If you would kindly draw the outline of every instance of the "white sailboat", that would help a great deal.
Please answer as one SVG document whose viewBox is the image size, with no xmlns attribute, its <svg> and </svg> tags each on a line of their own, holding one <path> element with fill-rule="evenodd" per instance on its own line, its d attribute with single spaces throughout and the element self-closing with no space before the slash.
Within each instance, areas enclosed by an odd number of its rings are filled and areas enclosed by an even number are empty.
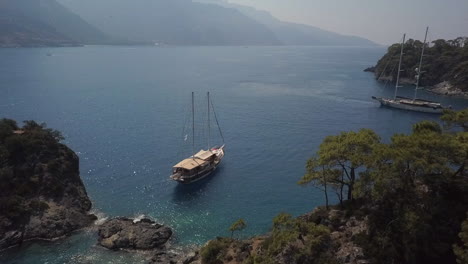
<svg viewBox="0 0 468 264">
<path fill-rule="evenodd" d="M 193 155 L 181 161 L 173 166 L 173 171 L 170 177 L 173 180 L 183 184 L 189 184 L 200 180 L 208 176 L 215 171 L 221 162 L 225 154 L 224 148 L 225 150 L 224 138 L 222 147 L 210 146 L 210 112 L 213 111 L 216 122 L 218 126 L 221 137 L 223 138 L 222 133 L 219 127 L 219 123 L 212 103 L 210 101 L 210 96 L 209 92 L 207 93 L 208 107 L 208 146 L 207 150 L 201 150 L 195 154 L 195 118 L 194 95 L 192 91 L 192 151 Z"/>
<path fill-rule="evenodd" d="M 427 26 L 419 64 L 419 67 L 415 70 L 417 70 L 415 93 L 413 98 L 408 98 L 397 96 L 398 88 L 401 87 L 399 84 L 401 69 L 401 65 L 403 56 L 404 46 L 406 34 L 403 35 L 403 39 L 401 45 L 401 49 L 395 90 L 394 98 L 384 98 L 372 96 L 372 99 L 379 101 L 383 107 L 384 106 L 405 110 L 421 112 L 438 114 L 442 114 L 444 110 L 452 108 L 450 107 L 444 107 L 441 103 L 420 99 L 417 98 L 417 92 L 419 88 L 421 74 L 424 73 L 421 71 L 423 59 L 427 38 L 428 30 Z"/>
</svg>

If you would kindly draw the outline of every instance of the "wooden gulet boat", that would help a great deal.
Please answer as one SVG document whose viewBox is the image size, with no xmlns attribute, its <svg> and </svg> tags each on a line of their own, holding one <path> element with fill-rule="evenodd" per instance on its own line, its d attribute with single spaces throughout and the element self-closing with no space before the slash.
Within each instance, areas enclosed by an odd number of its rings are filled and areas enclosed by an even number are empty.
<svg viewBox="0 0 468 264">
<path fill-rule="evenodd" d="M 224 140 L 217 118 L 213 105 L 210 101 L 210 96 L 209 92 L 207 93 L 208 107 L 208 149 L 203 151 L 203 149 L 196 153 L 195 152 L 195 117 L 194 98 L 194 94 L 192 91 L 192 153 L 195 153 L 190 157 L 185 159 L 173 166 L 173 171 L 170 177 L 173 180 L 183 184 L 189 184 L 200 180 L 208 176 L 214 172 L 220 164 L 225 154 L 225 147 Z M 210 147 L 210 113 L 212 109 L 223 143 L 222 147 Z"/>
<path fill-rule="evenodd" d="M 427 38 L 428 28 L 426 28 L 426 32 L 424 42 L 422 48 L 419 66 L 416 70 L 417 71 L 415 93 L 412 99 L 404 97 L 397 96 L 399 85 L 400 74 L 401 70 L 401 66 L 403 55 L 405 40 L 405 34 L 403 35 L 403 39 L 401 45 L 400 59 L 399 61 L 397 77 L 395 89 L 395 93 L 394 98 L 384 98 L 372 96 L 372 99 L 379 101 L 382 106 L 400 109 L 405 110 L 437 114 L 441 114 L 447 109 L 451 109 L 451 107 L 445 107 L 440 103 L 421 99 L 417 99 L 417 92 L 419 88 L 421 74 L 424 73 L 421 71 L 426 42 Z"/>
</svg>

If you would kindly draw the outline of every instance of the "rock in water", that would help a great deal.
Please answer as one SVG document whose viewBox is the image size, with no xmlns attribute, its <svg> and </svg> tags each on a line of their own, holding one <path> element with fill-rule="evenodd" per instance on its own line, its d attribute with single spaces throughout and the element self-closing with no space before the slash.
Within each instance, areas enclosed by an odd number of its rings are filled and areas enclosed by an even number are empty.
<svg viewBox="0 0 468 264">
<path fill-rule="evenodd" d="M 107 221 L 99 227 L 99 238 L 98 240 L 99 244 L 106 248 L 114 250 L 123 249 L 149 250 L 154 249 L 163 245 L 167 242 L 172 235 L 172 230 L 168 227 L 158 224 L 151 220 L 146 218 L 142 219 L 138 222 L 134 222 L 133 219 L 126 218 L 120 217 L 122 218 L 115 218 Z"/>
</svg>

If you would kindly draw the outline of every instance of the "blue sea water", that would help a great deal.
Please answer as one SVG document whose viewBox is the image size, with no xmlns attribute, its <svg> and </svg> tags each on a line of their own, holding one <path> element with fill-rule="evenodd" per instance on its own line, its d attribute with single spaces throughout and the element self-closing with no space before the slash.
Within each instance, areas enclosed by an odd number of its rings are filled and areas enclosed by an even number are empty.
<svg viewBox="0 0 468 264">
<path fill-rule="evenodd" d="M 303 174 L 306 160 L 312 156 L 325 136 L 368 127 L 379 133 L 386 142 L 393 133 L 408 133 L 413 123 L 427 119 L 436 120 L 438 116 L 381 108 L 370 96 L 393 96 L 393 87 L 375 81 L 372 74 L 362 71 L 373 64 L 385 53 L 385 48 L 333 47 L 123 47 L 89 46 L 74 48 L 0 49 L 0 116 L 21 121 L 35 119 L 63 132 L 65 141 L 80 157 L 81 176 L 94 205 L 94 210 L 108 217 L 147 215 L 173 228 L 176 234 L 172 243 L 178 245 L 201 244 L 214 237 L 229 235 L 228 226 L 239 218 L 244 218 L 248 225 L 243 235 L 248 236 L 268 232 L 273 217 L 282 211 L 297 215 L 303 214 L 324 203 L 322 193 L 312 188 L 299 187 L 296 183 Z M 187 114 L 190 108 L 190 94 L 193 90 L 196 95 L 197 132 L 197 150 L 206 146 L 206 131 L 203 127 L 203 117 L 206 113 L 205 93 L 210 90 L 226 143 L 226 158 L 214 176 L 192 186 L 181 186 L 169 180 L 171 167 L 190 151 L 190 140 L 183 142 L 187 131 Z M 129 263 L 144 261 L 138 256 L 104 250 L 96 246 L 96 234 L 91 231 L 82 231 L 68 238 L 49 243 L 35 243 L 0 253 L 0 263 Z M 422 91 L 419 97 L 438 100 L 457 109 L 467 107 L 468 100 L 436 96 Z M 411 96 L 413 91 L 411 86 L 400 89 L 400 95 Z M 220 143 L 219 137 L 212 140 Z"/>
</svg>

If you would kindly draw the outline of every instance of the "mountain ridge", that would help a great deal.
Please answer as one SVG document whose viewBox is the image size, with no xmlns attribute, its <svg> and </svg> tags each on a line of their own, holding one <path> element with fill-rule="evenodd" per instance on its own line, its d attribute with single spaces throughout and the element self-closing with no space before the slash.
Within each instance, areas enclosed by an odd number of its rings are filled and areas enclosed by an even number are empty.
<svg viewBox="0 0 468 264">
<path fill-rule="evenodd" d="M 333 32 L 309 25 L 283 21 L 275 17 L 267 11 L 261 10 L 248 6 L 236 4 L 220 0 L 197 0 L 197 2 L 214 4 L 222 6 L 236 9 L 258 22 L 263 24 L 269 28 L 284 45 L 309 45 L 358 46 L 378 46 L 379 44 L 367 39 L 361 37 L 341 34 Z"/>
<path fill-rule="evenodd" d="M 71 10 L 83 17 L 102 31 L 117 37 L 139 41 L 172 45 L 280 45 L 274 34 L 263 25 L 246 16 L 237 10 L 223 7 L 217 5 L 194 2 L 187 0 L 168 0 L 148 1 L 136 0 L 131 2 L 124 0 L 99 0 L 67 1 L 61 0 L 60 2 Z"/>
<path fill-rule="evenodd" d="M 54 0 L 0 0 L 0 47 L 70 46 L 89 44 L 131 45 L 135 44 L 197 45 L 201 46 L 220 45 L 238 46 L 247 45 L 306 45 L 341 46 L 376 46 L 373 42 L 359 37 L 342 35 L 310 26 L 281 21 L 265 11 L 221 1 L 163 0 Z"/>
<path fill-rule="evenodd" d="M 0 17 L 3 21 L 0 33 L 0 45 L 5 46 L 65 46 L 85 44 L 101 44 L 109 42 L 110 38 L 85 21 L 80 17 L 69 10 L 54 0 L 2 0 L 0 3 Z"/>
</svg>

